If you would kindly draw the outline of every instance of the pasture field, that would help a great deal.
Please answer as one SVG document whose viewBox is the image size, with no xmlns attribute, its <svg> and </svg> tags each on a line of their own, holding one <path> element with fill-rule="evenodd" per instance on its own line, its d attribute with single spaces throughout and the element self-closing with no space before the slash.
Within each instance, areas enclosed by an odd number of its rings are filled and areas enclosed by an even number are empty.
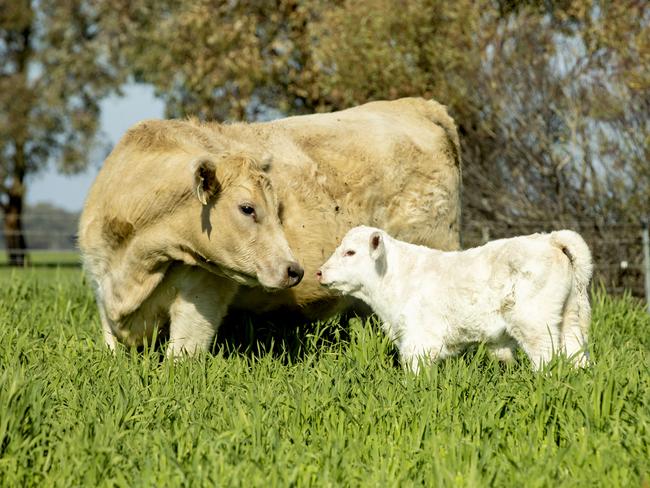
<svg viewBox="0 0 650 488">
<path fill-rule="evenodd" d="M 94 300 L 78 269 L 0 270 L 0 486 L 328 486 L 605 486 L 648 487 L 650 482 L 650 317 L 631 297 L 613 298 L 599 291 L 593 293 L 592 367 L 574 371 L 564 359 L 556 360 L 543 374 L 534 374 L 522 355 L 514 365 L 502 366 L 488 357 L 483 348 L 425 369 L 418 377 L 400 370 L 393 350 L 373 320 L 341 319 L 290 327 L 244 316 L 232 321 L 220 336 L 214 354 L 180 362 L 164 361 L 156 349 L 112 355 L 103 347 Z"/>
<path fill-rule="evenodd" d="M 80 266 L 80 256 L 78 252 L 74 250 L 66 251 L 34 250 L 29 250 L 28 255 L 29 263 L 38 267 L 69 267 Z M 0 267 L 6 266 L 8 261 L 6 252 L 0 252 Z"/>
</svg>

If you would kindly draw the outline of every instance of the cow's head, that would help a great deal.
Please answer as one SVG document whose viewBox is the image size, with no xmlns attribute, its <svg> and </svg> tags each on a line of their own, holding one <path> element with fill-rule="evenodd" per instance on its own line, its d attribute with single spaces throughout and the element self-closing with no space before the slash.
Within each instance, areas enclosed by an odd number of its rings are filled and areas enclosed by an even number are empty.
<svg viewBox="0 0 650 488">
<path fill-rule="evenodd" d="M 271 289 L 280 289 L 295 286 L 301 281 L 304 273 L 288 245 L 280 219 L 278 201 L 267 174 L 269 163 L 261 164 L 244 155 L 227 154 L 220 157 L 208 156 L 197 158 L 191 165 L 193 189 L 201 214 L 201 227 L 198 239 L 198 260 L 203 260 L 202 265 L 219 267 L 219 272 L 242 284 L 262 286 Z"/>
</svg>

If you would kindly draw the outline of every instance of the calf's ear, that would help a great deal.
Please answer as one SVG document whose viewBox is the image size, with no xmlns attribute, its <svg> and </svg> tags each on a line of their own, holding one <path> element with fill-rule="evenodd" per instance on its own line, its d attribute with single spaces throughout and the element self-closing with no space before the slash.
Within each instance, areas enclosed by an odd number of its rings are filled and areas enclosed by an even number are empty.
<svg viewBox="0 0 650 488">
<path fill-rule="evenodd" d="M 208 200 L 218 192 L 220 188 L 220 186 L 216 176 L 216 163 L 211 159 L 207 157 L 200 157 L 193 161 L 191 166 L 194 178 L 194 187 L 195 193 L 198 199 L 203 205 L 207 205 Z"/>
<path fill-rule="evenodd" d="M 384 241 L 382 236 L 380 232 L 375 231 L 371 235 L 369 241 L 370 251 L 370 255 L 372 259 L 377 260 L 383 257 L 385 253 Z"/>
</svg>

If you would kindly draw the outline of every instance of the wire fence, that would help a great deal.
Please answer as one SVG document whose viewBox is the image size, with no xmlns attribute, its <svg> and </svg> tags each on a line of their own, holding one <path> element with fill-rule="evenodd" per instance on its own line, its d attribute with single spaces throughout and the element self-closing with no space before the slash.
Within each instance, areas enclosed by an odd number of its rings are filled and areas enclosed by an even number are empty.
<svg viewBox="0 0 650 488">
<path fill-rule="evenodd" d="M 643 240 L 644 228 L 643 224 L 609 224 L 605 226 L 596 222 L 576 222 L 569 226 L 550 221 L 528 221 L 509 224 L 490 222 L 466 222 L 463 231 L 463 247 L 468 248 L 480 245 L 490 240 L 538 232 L 548 232 L 562 228 L 570 228 L 580 233 L 591 248 L 594 261 L 594 281 L 603 284 L 610 293 L 616 294 L 630 293 L 634 296 L 647 299 L 648 287 L 650 287 L 650 270 L 644 254 L 648 252 Z M 32 222 L 25 222 L 26 229 L 23 233 L 28 246 L 25 264 L 39 266 L 80 266 L 79 254 L 76 245 L 76 221 L 72 226 L 68 221 L 67 230 L 60 230 L 63 222 L 56 219 L 47 219 L 43 216 L 36 215 L 30 217 L 41 224 L 37 227 L 31 227 Z M 9 264 L 6 251 L 0 259 L 0 266 Z M 0 228 L 0 246 L 5 247 L 5 234 Z M 45 220 L 51 228 L 42 226 Z"/>
<path fill-rule="evenodd" d="M 471 222 L 466 224 L 463 234 L 463 244 L 465 248 L 480 245 L 490 240 L 540 232 L 548 232 L 565 228 L 569 228 L 580 233 L 590 247 L 594 262 L 594 282 L 603 284 L 611 294 L 622 294 L 628 292 L 637 297 L 647 299 L 647 283 L 650 265 L 644 255 L 644 231 L 647 236 L 647 228 L 642 224 L 609 224 L 604 226 L 599 223 L 590 221 L 576 222 L 571 226 L 548 221 L 527 221 L 509 225 L 499 223 Z"/>
</svg>

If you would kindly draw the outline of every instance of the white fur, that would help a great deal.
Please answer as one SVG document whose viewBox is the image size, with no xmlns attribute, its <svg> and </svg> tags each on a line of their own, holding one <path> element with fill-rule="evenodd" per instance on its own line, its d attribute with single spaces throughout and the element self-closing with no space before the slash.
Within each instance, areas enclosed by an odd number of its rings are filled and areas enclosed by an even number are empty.
<svg viewBox="0 0 650 488">
<path fill-rule="evenodd" d="M 360 299 L 372 307 L 384 323 L 383 328 L 398 348 L 404 365 L 417 372 L 420 359 L 433 360 L 444 358 L 462 351 L 469 343 L 484 342 L 499 360 L 509 360 L 516 345 L 524 349 L 536 370 L 549 361 L 554 352 L 562 352 L 571 357 L 578 366 L 587 364 L 586 344 L 590 321 L 590 307 L 586 289 L 592 274 L 591 252 L 579 234 L 568 230 L 497 240 L 467 251 L 445 252 L 396 240 L 382 230 L 361 226 L 349 231 L 333 254 L 322 267 L 318 277 L 322 285 Z"/>
</svg>

